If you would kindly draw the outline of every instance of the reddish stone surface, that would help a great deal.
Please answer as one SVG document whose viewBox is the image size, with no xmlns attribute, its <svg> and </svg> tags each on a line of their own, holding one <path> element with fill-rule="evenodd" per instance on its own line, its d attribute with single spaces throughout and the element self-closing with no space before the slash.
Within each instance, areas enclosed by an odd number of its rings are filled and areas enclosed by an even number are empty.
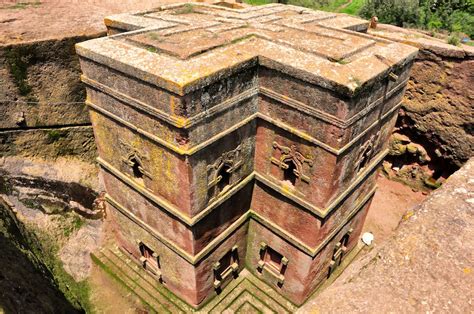
<svg viewBox="0 0 474 314">
<path fill-rule="evenodd" d="M 143 243 L 155 253 L 161 267 L 157 276 L 163 285 L 194 306 L 198 306 L 224 289 L 230 274 L 246 268 L 296 304 L 301 304 L 357 243 L 375 188 L 375 179 L 378 166 L 387 152 L 387 140 L 393 126 L 416 50 L 411 47 L 368 36 L 366 21 L 333 14 L 277 4 L 241 9 L 201 4 L 182 4 L 162 7 L 149 12 L 113 16 L 105 19 L 110 36 L 77 45 L 88 93 L 88 102 L 107 193 L 108 208 L 115 223 L 117 242 L 136 259 L 140 260 L 139 246 Z M 220 269 L 226 256 L 236 251 L 237 269 Z"/>
</svg>

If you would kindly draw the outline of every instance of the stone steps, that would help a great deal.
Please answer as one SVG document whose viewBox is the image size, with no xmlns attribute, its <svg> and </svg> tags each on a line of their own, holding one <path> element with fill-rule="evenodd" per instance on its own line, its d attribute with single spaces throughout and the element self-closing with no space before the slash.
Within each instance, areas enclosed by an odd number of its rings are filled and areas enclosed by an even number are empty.
<svg viewBox="0 0 474 314">
<path fill-rule="evenodd" d="M 118 248 L 104 248 L 94 257 L 100 262 L 96 263 L 103 268 L 107 272 L 111 274 L 114 278 L 131 291 L 152 311 L 158 313 L 188 313 L 192 311 L 192 308 L 174 296 L 154 278 L 132 260 L 126 256 Z"/>
<path fill-rule="evenodd" d="M 237 278 L 230 282 L 221 294 L 211 299 L 198 310 L 193 308 L 169 291 L 154 277 L 145 270 L 126 253 L 115 247 L 109 248 L 107 247 L 92 255 L 94 262 L 102 268 L 118 282 L 137 296 L 150 311 L 156 313 L 255 313 L 293 313 L 297 308 L 282 297 L 275 291 L 246 270 L 242 271 Z"/>
</svg>

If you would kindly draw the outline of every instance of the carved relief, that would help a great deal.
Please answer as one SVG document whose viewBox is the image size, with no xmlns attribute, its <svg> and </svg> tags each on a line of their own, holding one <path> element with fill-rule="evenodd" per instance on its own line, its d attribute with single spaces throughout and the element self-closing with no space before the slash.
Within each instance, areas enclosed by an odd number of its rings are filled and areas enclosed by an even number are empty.
<svg viewBox="0 0 474 314">
<path fill-rule="evenodd" d="M 273 142 L 273 148 L 281 152 L 280 158 L 271 157 L 271 162 L 276 165 L 284 171 L 284 179 L 290 181 L 294 185 L 298 179 L 304 182 L 309 183 L 311 178 L 305 174 L 304 167 L 305 164 L 312 168 L 313 164 L 313 161 L 302 154 L 298 152 L 295 145 L 291 145 L 290 147 L 283 146 L 277 143 L 278 142 Z"/>
<path fill-rule="evenodd" d="M 122 162 L 126 165 L 127 173 L 140 183 L 143 184 L 143 179 L 145 176 L 151 179 L 152 177 L 150 173 L 145 169 L 144 164 L 144 160 L 148 161 L 148 158 L 142 154 L 135 148 L 129 144 L 128 144 L 120 140 L 120 144 L 122 151 L 126 152 L 122 158 Z"/>
<path fill-rule="evenodd" d="M 212 165 L 207 166 L 208 176 L 208 193 L 211 202 L 219 195 L 224 192 L 233 184 L 235 179 L 231 175 L 242 165 L 241 152 L 241 144 L 238 147 L 231 151 L 223 153 Z"/>
<path fill-rule="evenodd" d="M 356 172 L 359 173 L 366 167 L 372 158 L 379 140 L 380 131 L 370 137 L 359 149 L 358 152 L 358 157 L 355 164 L 356 166 Z"/>
</svg>

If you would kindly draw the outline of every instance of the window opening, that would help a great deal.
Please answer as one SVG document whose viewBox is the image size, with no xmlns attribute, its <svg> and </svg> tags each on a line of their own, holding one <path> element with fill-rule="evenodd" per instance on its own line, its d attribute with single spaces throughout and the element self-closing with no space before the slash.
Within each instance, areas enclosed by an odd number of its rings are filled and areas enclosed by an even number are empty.
<svg viewBox="0 0 474 314">
<path fill-rule="evenodd" d="M 341 239 L 334 247 L 333 256 L 329 266 L 328 277 L 328 279 L 331 275 L 337 268 L 341 263 L 347 252 L 347 248 L 349 241 L 350 236 L 353 231 L 352 227 Z"/>
<path fill-rule="evenodd" d="M 231 280 L 227 280 L 231 278 L 236 278 L 238 275 L 239 266 L 238 257 L 238 248 L 239 247 L 235 246 L 230 250 L 217 262 L 213 266 L 215 280 L 214 281 L 214 287 L 217 293 L 221 293 L 222 286 Z"/>
<path fill-rule="evenodd" d="M 229 166 L 225 165 L 223 165 L 218 174 L 219 181 L 218 184 L 219 193 L 220 193 L 226 189 L 230 184 L 231 174 L 229 171 L 231 169 Z"/>
<path fill-rule="evenodd" d="M 282 287 L 285 279 L 285 274 L 289 260 L 287 258 L 267 245 L 266 243 L 262 242 L 260 245 L 260 261 L 258 262 L 257 269 L 262 275 L 264 272 L 274 277 L 277 281 L 276 283 L 278 287 Z"/>
<path fill-rule="evenodd" d="M 143 179 L 143 173 L 142 173 L 140 164 L 138 161 L 134 156 L 130 161 L 130 162 L 132 166 L 133 176 L 138 179 Z"/>
<path fill-rule="evenodd" d="M 141 255 L 140 261 L 142 262 L 142 267 L 156 275 L 160 275 L 160 265 L 158 256 L 154 251 L 144 244 L 140 242 L 139 248 Z"/>
<path fill-rule="evenodd" d="M 280 268 L 281 270 L 283 256 L 281 254 L 269 247 L 268 247 L 266 251 L 265 257 L 265 261 L 267 265 L 271 266 L 273 268 L 277 271 L 280 272 Z"/>
<path fill-rule="evenodd" d="M 289 183 L 294 186 L 296 184 L 297 178 L 296 171 L 297 169 L 295 163 L 292 161 L 288 161 L 290 162 L 286 163 L 287 167 L 288 168 L 284 169 L 283 177 L 284 181 L 288 182 Z"/>
</svg>

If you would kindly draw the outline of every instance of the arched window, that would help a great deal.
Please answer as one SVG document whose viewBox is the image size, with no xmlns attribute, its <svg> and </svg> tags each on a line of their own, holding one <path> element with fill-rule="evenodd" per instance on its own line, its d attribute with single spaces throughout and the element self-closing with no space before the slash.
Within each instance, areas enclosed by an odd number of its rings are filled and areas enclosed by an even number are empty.
<svg viewBox="0 0 474 314">
<path fill-rule="evenodd" d="M 218 193 L 223 192 L 226 187 L 230 185 L 231 182 L 230 181 L 231 177 L 230 168 L 228 165 L 223 165 L 219 171 L 220 172 L 216 175 L 219 179 L 219 181 L 217 185 L 218 189 Z"/>
<path fill-rule="evenodd" d="M 297 180 L 297 176 L 295 170 L 296 172 L 297 168 L 294 162 L 290 160 L 291 161 L 289 161 L 285 163 L 288 167 L 285 169 L 284 168 L 283 176 L 283 180 L 289 183 L 294 186 L 295 186 Z"/>
<path fill-rule="evenodd" d="M 367 147 L 363 152 L 361 156 L 361 158 L 359 162 L 359 167 L 358 171 L 360 171 L 364 169 L 367 165 L 370 159 L 372 151 L 371 147 Z"/>
<path fill-rule="evenodd" d="M 136 181 L 137 181 L 141 184 L 145 183 L 144 182 L 143 180 L 144 178 L 144 171 L 141 164 L 139 160 L 136 156 L 132 156 L 129 160 L 128 164 L 130 165 L 132 174 Z"/>
</svg>

